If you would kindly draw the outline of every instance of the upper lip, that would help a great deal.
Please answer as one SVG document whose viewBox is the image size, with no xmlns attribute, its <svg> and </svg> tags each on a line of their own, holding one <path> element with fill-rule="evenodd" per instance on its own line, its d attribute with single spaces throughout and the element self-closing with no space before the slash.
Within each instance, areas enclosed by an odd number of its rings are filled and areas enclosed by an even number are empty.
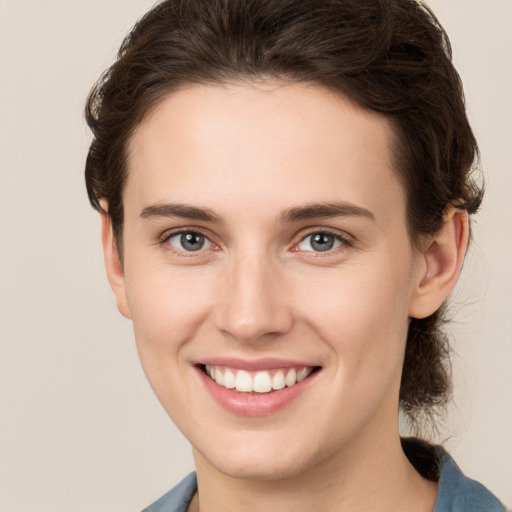
<svg viewBox="0 0 512 512">
<path fill-rule="evenodd" d="M 200 365 L 218 366 L 249 371 L 270 370 L 274 369 L 291 368 L 316 367 L 320 365 L 309 362 L 289 359 L 271 358 L 263 358 L 251 360 L 232 357 L 212 357 L 208 358 L 202 359 L 195 364 Z"/>
</svg>

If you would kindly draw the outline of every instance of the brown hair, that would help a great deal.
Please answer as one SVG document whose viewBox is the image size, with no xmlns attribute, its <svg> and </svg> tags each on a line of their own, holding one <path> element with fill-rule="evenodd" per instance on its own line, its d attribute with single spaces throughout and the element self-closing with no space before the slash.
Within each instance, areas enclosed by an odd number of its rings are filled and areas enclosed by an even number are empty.
<svg viewBox="0 0 512 512">
<path fill-rule="evenodd" d="M 473 214 L 480 205 L 482 193 L 471 177 L 478 149 L 466 116 L 461 81 L 451 61 L 451 50 L 448 37 L 433 14 L 424 4 L 411 0 L 167 0 L 158 4 L 137 23 L 120 48 L 117 61 L 105 72 L 90 93 L 86 108 L 86 118 L 94 136 L 88 155 L 85 174 L 89 200 L 100 211 L 100 200 L 106 199 L 118 246 L 122 250 L 123 208 L 122 197 L 126 174 L 126 148 L 132 132 L 144 118 L 167 94 L 187 84 L 222 83 L 235 80 L 270 78 L 319 84 L 346 95 L 362 107 L 386 115 L 395 128 L 397 142 L 393 148 L 396 168 L 407 194 L 407 222 L 413 245 L 421 234 L 435 232 L 440 228 L 445 209 L 451 203 Z M 400 391 L 400 405 L 412 420 L 446 402 L 451 387 L 446 336 L 440 328 L 444 317 L 441 310 L 426 319 L 411 319 Z"/>
</svg>

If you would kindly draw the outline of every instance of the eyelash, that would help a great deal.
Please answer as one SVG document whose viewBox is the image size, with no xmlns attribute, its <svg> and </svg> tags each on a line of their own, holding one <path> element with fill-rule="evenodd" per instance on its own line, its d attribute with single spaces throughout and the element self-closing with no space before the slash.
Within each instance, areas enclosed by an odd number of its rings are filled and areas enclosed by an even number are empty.
<svg viewBox="0 0 512 512">
<path fill-rule="evenodd" d="M 328 256 L 353 246 L 353 240 L 347 236 L 343 236 L 339 232 L 324 228 L 312 230 L 301 236 L 299 241 L 294 244 L 291 249 L 294 252 L 305 252 L 314 254 L 314 257 L 323 257 Z M 196 251 L 188 251 L 178 249 L 169 243 L 170 239 L 185 234 L 198 235 L 205 238 L 205 240 L 215 248 L 218 249 L 218 245 L 211 241 L 209 236 L 197 228 L 191 229 L 184 228 L 177 231 L 165 232 L 160 239 L 159 243 L 163 246 L 165 250 L 169 251 L 181 257 L 193 257 L 205 252 L 203 248 Z M 313 235 L 326 235 L 331 236 L 337 241 L 342 245 L 335 248 L 324 251 L 303 251 L 297 247 L 309 237 L 315 236 Z"/>
<path fill-rule="evenodd" d="M 324 228 L 322 229 L 318 229 L 312 230 L 302 236 L 299 241 L 292 248 L 293 251 L 299 252 L 302 250 L 296 248 L 309 237 L 313 237 L 315 235 L 327 235 L 333 237 L 336 241 L 340 242 L 340 246 L 324 251 L 303 251 L 301 252 L 306 252 L 314 254 L 314 257 L 324 257 L 335 254 L 349 247 L 353 246 L 353 240 L 348 237 L 343 235 L 336 231 Z"/>
<path fill-rule="evenodd" d="M 202 248 L 196 251 L 191 251 L 181 250 L 175 247 L 169 243 L 170 239 L 182 235 L 187 234 L 198 235 L 202 237 L 209 243 L 214 247 L 219 248 L 215 243 L 211 241 L 209 236 L 197 228 L 189 229 L 184 228 L 176 231 L 167 232 L 163 234 L 160 240 L 160 245 L 164 247 L 164 249 L 180 257 L 193 257 L 205 252 Z"/>
</svg>

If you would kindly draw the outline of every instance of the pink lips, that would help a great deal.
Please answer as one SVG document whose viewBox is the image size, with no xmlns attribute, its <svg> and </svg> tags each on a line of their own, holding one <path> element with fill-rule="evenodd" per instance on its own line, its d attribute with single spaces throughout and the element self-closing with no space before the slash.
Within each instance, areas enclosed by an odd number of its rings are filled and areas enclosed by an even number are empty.
<svg viewBox="0 0 512 512">
<path fill-rule="evenodd" d="M 302 394 L 315 376 L 317 371 L 304 380 L 289 387 L 263 394 L 257 393 L 245 393 L 223 387 L 210 378 L 203 370 L 203 365 L 218 366 L 233 368 L 239 370 L 253 371 L 312 366 L 306 363 L 288 360 L 274 359 L 263 359 L 252 361 L 230 358 L 212 358 L 202 361 L 197 367 L 198 374 L 206 388 L 220 406 L 235 414 L 255 417 L 269 415 L 284 408 Z"/>
</svg>

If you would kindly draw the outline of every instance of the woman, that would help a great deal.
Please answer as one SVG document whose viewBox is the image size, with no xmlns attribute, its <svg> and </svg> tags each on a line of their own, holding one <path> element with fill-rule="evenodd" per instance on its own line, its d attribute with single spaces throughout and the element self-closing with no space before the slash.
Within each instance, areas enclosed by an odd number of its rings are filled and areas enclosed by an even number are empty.
<svg viewBox="0 0 512 512">
<path fill-rule="evenodd" d="M 416 439 L 399 439 L 398 418 L 400 406 L 420 431 L 436 406 L 445 403 L 451 386 L 446 366 L 447 344 L 441 329 L 443 304 L 457 281 L 469 240 L 469 216 L 478 209 L 483 194 L 471 177 L 478 148 L 466 117 L 461 84 L 451 62 L 448 38 L 429 9 L 413 0 L 374 1 L 174 0 L 161 2 L 138 23 L 122 45 L 118 59 L 92 90 L 87 106 L 87 118 L 94 135 L 85 169 L 89 199 L 101 215 L 106 268 L 121 314 L 133 320 L 138 350 L 145 373 L 162 405 L 192 445 L 197 470 L 147 511 L 288 510 L 496 511 L 505 509 L 483 486 L 464 477 L 446 451 Z"/>
</svg>

